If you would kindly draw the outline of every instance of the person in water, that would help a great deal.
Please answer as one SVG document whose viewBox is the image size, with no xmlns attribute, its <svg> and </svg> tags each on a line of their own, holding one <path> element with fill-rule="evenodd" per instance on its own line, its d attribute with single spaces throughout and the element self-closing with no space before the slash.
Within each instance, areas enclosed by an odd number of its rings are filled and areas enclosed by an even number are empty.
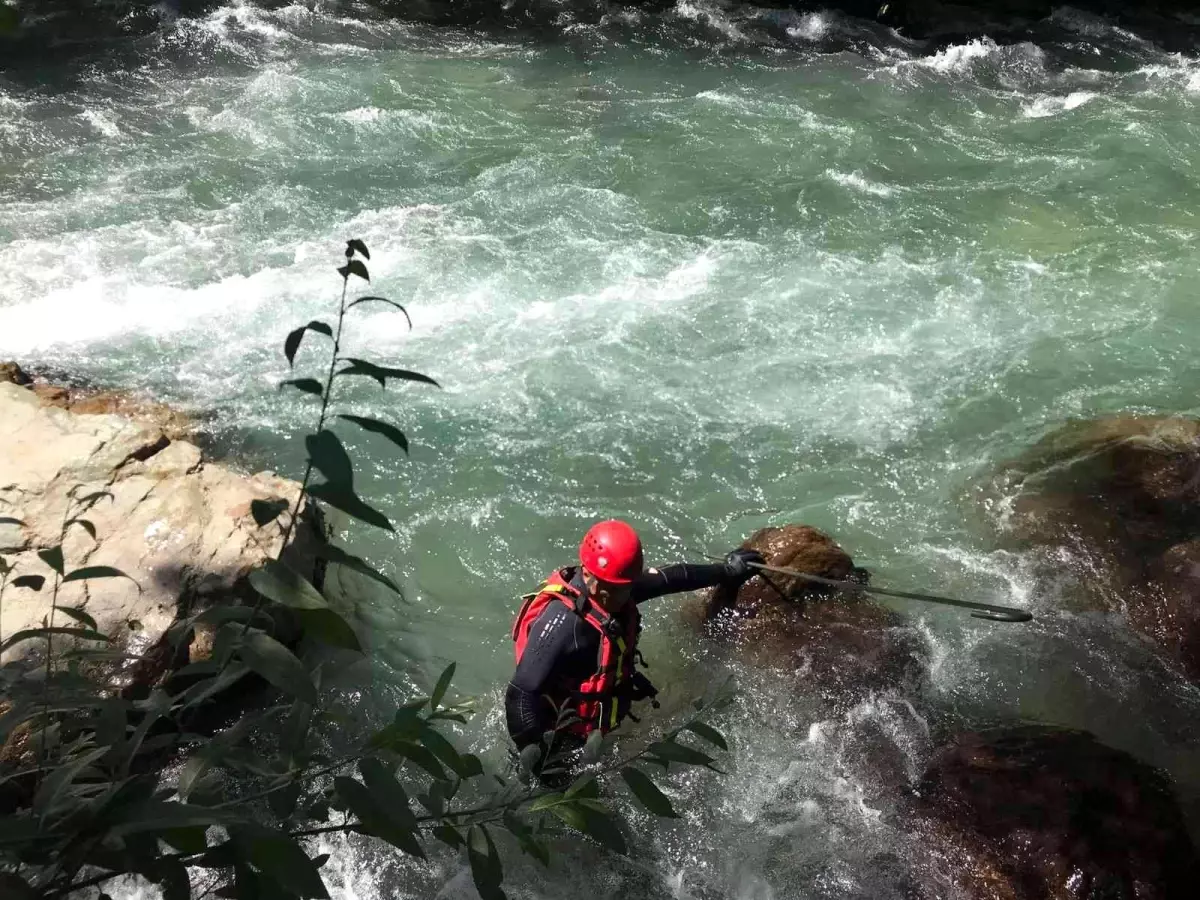
<svg viewBox="0 0 1200 900">
<path fill-rule="evenodd" d="M 750 564 L 764 562 L 758 551 L 736 549 L 719 564 L 680 564 L 644 569 L 642 544 L 635 530 L 625 522 L 611 519 L 594 525 L 583 538 L 579 551 L 579 565 L 556 569 L 536 592 L 526 595 L 512 630 L 517 665 L 505 695 L 507 729 L 519 752 L 532 744 L 545 748 L 544 734 L 554 732 L 553 752 L 557 756 L 580 748 L 592 731 L 609 732 L 629 716 L 633 701 L 653 698 L 657 692 L 635 666 L 642 661 L 637 646 L 641 628 L 639 604 L 656 597 L 726 584 L 740 584 L 755 574 Z"/>
</svg>

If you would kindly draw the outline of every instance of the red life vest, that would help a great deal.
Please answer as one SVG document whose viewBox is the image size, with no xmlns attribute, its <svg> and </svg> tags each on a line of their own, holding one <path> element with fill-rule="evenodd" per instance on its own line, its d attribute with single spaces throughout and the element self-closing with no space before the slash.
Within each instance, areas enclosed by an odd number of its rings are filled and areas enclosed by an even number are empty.
<svg viewBox="0 0 1200 900">
<path fill-rule="evenodd" d="M 601 634 L 596 672 L 580 684 L 569 688 L 567 697 L 551 697 L 552 702 L 565 704 L 578 714 L 578 719 L 560 729 L 583 737 L 598 728 L 604 734 L 615 728 L 628 713 L 631 703 L 629 691 L 634 674 L 641 615 L 635 604 L 630 603 L 623 612 L 623 620 L 616 620 L 569 583 L 568 569 L 554 571 L 537 591 L 525 596 L 512 630 L 517 664 L 521 660 L 534 622 L 550 603 L 563 603 Z"/>
</svg>

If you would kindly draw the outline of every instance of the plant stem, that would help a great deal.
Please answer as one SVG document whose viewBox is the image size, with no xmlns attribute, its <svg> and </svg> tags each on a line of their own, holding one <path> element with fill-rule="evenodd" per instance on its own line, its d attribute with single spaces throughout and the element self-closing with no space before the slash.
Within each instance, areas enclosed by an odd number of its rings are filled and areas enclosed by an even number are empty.
<svg viewBox="0 0 1200 900">
<path fill-rule="evenodd" d="M 324 426 L 331 397 L 346 309 L 345 301 L 348 289 L 349 273 L 343 275 L 343 289 L 341 293 L 337 326 L 334 336 L 334 345 L 323 394 L 316 432 L 320 433 Z M 306 496 L 313 469 L 311 457 L 307 461 L 300 488 L 283 533 L 279 553 L 280 557 L 288 546 Z M 244 624 L 240 636 L 244 639 L 255 616 L 252 614 Z M 253 608 L 253 613 L 258 612 L 266 599 L 260 593 Z M 232 659 L 232 653 L 226 659 L 222 665 L 222 673 Z"/>
<path fill-rule="evenodd" d="M 322 402 L 316 432 L 320 433 L 324 427 L 331 398 L 346 309 L 345 301 L 348 288 L 349 273 L 343 277 L 343 288 L 340 299 L 338 321 L 334 336 L 334 345 L 325 385 L 322 395 Z M 292 512 L 290 519 L 285 528 L 281 549 L 285 549 L 293 531 L 312 473 L 313 465 L 310 458 L 306 464 L 305 472 L 301 484 L 301 489 Z"/>
</svg>

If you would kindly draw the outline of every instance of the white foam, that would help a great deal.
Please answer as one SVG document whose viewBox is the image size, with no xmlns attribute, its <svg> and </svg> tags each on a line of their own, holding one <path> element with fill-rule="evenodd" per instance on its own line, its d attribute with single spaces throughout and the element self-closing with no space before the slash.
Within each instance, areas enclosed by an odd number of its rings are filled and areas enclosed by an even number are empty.
<svg viewBox="0 0 1200 900">
<path fill-rule="evenodd" d="M 102 111 L 90 109 L 79 114 L 82 119 L 103 136 L 111 138 L 117 138 L 123 135 L 118 125 Z"/>
<path fill-rule="evenodd" d="M 360 107 L 345 112 L 339 115 L 343 120 L 357 124 L 372 123 L 377 122 L 383 116 L 384 112 L 381 108 L 373 107 Z"/>
<path fill-rule="evenodd" d="M 857 170 L 850 173 L 843 173 L 830 169 L 825 172 L 827 177 L 839 185 L 858 192 L 879 197 L 890 197 L 897 191 L 893 187 L 868 180 Z"/>
<path fill-rule="evenodd" d="M 1064 97 L 1052 96 L 1042 96 L 1023 106 L 1023 115 L 1028 118 L 1042 118 L 1054 116 L 1064 112 L 1076 109 L 1086 104 L 1097 97 L 1096 93 L 1084 91 L 1075 91 Z"/>
<path fill-rule="evenodd" d="M 678 0 L 673 12 L 681 18 L 692 21 L 702 22 L 732 40 L 739 41 L 745 41 L 745 35 L 723 10 L 706 4 L 700 0 Z"/>
<path fill-rule="evenodd" d="M 786 31 L 789 37 L 812 41 L 818 41 L 824 38 L 830 30 L 831 24 L 828 12 L 814 12 L 802 15 L 796 24 L 788 27 Z"/>
<path fill-rule="evenodd" d="M 976 61 L 988 58 L 998 53 L 1001 48 L 990 38 L 971 40 L 966 44 L 950 46 L 930 56 L 920 58 L 914 61 L 915 65 L 945 74 L 954 73 L 963 73 L 969 71 Z"/>
</svg>

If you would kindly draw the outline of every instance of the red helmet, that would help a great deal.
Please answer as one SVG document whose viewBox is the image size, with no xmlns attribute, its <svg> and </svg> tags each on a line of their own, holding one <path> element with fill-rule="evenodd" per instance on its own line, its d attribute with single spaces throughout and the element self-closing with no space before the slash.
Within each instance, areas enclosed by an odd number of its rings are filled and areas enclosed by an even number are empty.
<svg viewBox="0 0 1200 900">
<path fill-rule="evenodd" d="M 585 571 L 601 581 L 618 584 L 628 584 L 643 571 L 643 552 L 641 542 L 635 530 L 627 523 L 617 520 L 608 520 L 596 524 L 586 533 L 580 546 L 579 557 Z"/>
</svg>

